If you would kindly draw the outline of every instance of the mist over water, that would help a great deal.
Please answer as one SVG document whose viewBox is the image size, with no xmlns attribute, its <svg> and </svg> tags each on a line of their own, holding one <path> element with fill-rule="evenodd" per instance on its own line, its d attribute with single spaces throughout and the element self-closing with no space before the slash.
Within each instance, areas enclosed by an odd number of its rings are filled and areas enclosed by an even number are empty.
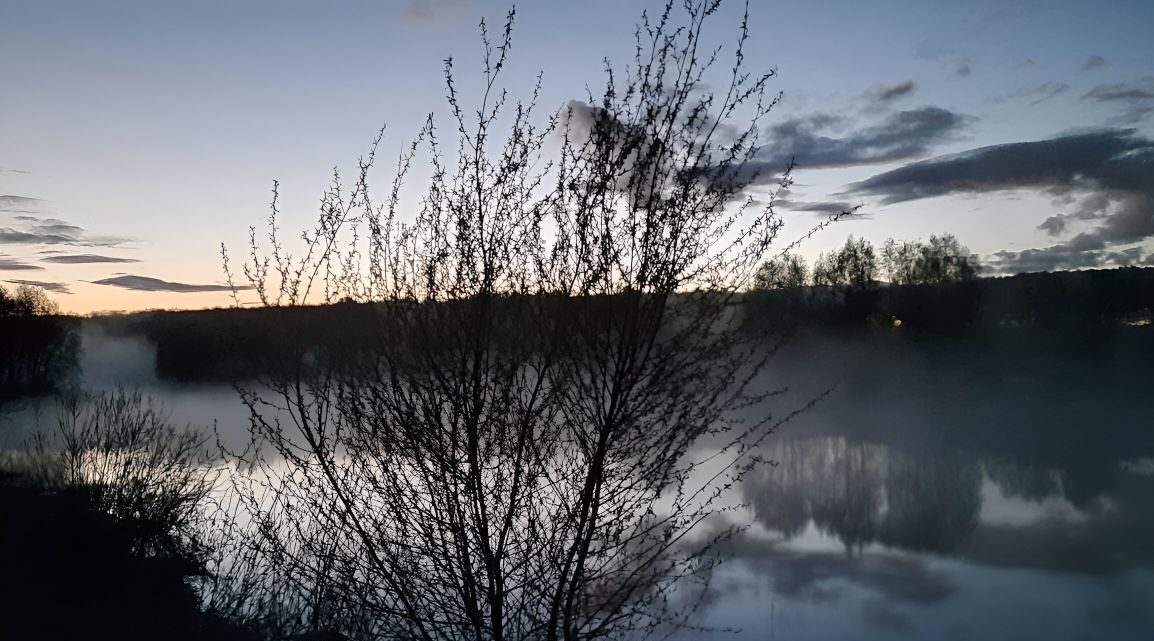
<svg viewBox="0 0 1154 641">
<path fill-rule="evenodd" d="M 82 390 L 97 393 L 113 392 L 119 389 L 140 391 L 142 395 L 162 406 L 171 425 L 217 432 L 227 447 L 239 446 L 248 440 L 249 412 L 232 386 L 223 384 L 185 384 L 164 380 L 156 374 L 156 345 L 146 337 L 134 334 L 112 334 L 96 323 L 86 322 L 81 325 L 81 348 L 75 384 Z M 50 427 L 55 423 L 56 401 L 52 398 L 38 398 L 18 405 L 0 419 L 5 421 L 4 440 L 0 447 L 16 448 L 37 426 Z"/>
<path fill-rule="evenodd" d="M 678 638 L 797 639 L 1085 639 L 1150 639 L 1154 633 L 1154 435 L 1154 376 L 1133 344 L 1124 336 L 1066 351 L 1050 342 L 913 339 L 892 334 L 814 334 L 796 336 L 770 363 L 755 384 L 764 390 L 788 388 L 766 407 L 779 416 L 832 389 L 823 402 L 789 422 L 763 444 L 762 453 L 776 462 L 748 477 L 731 499 L 747 505 L 729 517 L 751 526 L 722 550 L 730 558 L 720 567 L 697 615 L 701 625 L 740 629 L 739 634 L 685 631 Z M 248 411 L 230 384 L 180 384 L 157 375 L 155 345 L 141 335 L 108 333 L 97 324 L 85 322 L 78 384 L 92 392 L 137 389 L 164 406 L 173 424 L 215 428 L 230 448 L 247 443 Z M 7 447 L 52 418 L 53 401 L 41 400 L 8 413 Z"/>
</svg>

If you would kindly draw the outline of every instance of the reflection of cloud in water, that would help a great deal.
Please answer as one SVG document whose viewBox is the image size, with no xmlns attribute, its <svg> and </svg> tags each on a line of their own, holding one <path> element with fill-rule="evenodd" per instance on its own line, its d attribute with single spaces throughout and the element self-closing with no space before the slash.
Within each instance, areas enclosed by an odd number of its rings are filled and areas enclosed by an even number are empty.
<svg viewBox="0 0 1154 641">
<path fill-rule="evenodd" d="M 723 551 L 733 556 L 742 565 L 772 578 L 774 593 L 812 601 L 831 601 L 840 597 L 845 584 L 866 588 L 890 600 L 923 604 L 931 604 L 948 598 L 954 590 L 944 577 L 928 568 L 922 559 L 913 556 L 871 549 L 870 553 L 848 555 L 839 551 L 797 550 L 785 542 L 759 537 L 741 536 L 724 545 Z"/>
</svg>

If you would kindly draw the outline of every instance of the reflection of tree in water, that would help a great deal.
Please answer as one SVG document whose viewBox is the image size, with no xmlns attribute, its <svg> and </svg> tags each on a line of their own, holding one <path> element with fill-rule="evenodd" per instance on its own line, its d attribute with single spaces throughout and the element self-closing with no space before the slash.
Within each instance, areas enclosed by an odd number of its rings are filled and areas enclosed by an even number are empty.
<svg viewBox="0 0 1154 641">
<path fill-rule="evenodd" d="M 981 469 L 975 460 L 966 460 L 957 455 L 915 456 L 876 444 L 857 442 L 841 437 L 777 442 L 769 454 L 778 464 L 746 480 L 742 490 L 760 522 L 790 538 L 799 534 L 811 519 L 818 530 L 837 536 L 851 553 L 874 541 L 909 549 L 941 551 L 952 549 L 976 527 L 980 508 Z"/>
<path fill-rule="evenodd" d="M 936 456 L 915 456 L 890 450 L 887 480 L 885 486 L 887 510 L 879 540 L 888 545 L 910 549 L 941 552 L 951 550 L 968 536 L 977 525 L 981 504 L 980 488 L 982 476 L 980 467 L 976 461 L 956 454 Z"/>
</svg>

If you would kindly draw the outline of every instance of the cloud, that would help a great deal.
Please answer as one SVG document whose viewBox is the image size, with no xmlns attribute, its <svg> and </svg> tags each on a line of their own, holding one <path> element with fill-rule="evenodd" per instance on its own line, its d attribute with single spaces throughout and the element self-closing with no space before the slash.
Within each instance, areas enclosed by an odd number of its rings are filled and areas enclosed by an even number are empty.
<svg viewBox="0 0 1154 641">
<path fill-rule="evenodd" d="M 4 281 L 10 283 L 38 287 L 51 292 L 61 294 L 70 294 L 72 293 L 68 286 L 63 283 L 42 281 L 14 279 Z"/>
<path fill-rule="evenodd" d="M 449 13 L 459 10 L 467 5 L 467 0 L 411 0 L 402 11 L 402 18 L 409 22 L 432 22 Z"/>
<path fill-rule="evenodd" d="M 1154 142 L 1136 135 L 1134 130 L 1107 130 L 1095 132 L 1070 134 L 1046 140 L 995 145 L 912 163 L 851 185 L 849 193 L 881 196 L 885 204 L 959 193 L 977 193 L 1028 188 L 1042 189 L 1079 187 L 1141 191 L 1150 188 L 1154 173 Z"/>
<path fill-rule="evenodd" d="M 39 199 L 12 195 L 0 195 L 0 211 L 11 212 L 26 213 L 40 211 L 43 206 L 43 201 Z"/>
<path fill-rule="evenodd" d="M 1102 56 L 1094 55 L 1087 58 L 1087 59 L 1083 64 L 1080 69 L 1081 72 L 1086 72 L 1102 68 L 1107 66 L 1107 61 Z"/>
<path fill-rule="evenodd" d="M 962 61 L 964 62 L 960 62 L 955 70 L 955 75 L 959 77 L 969 77 L 972 75 L 973 71 L 971 64 L 967 61 Z"/>
<path fill-rule="evenodd" d="M 186 293 L 215 292 L 223 292 L 232 290 L 231 286 L 218 284 L 208 284 L 202 285 L 171 282 L 149 277 L 125 274 L 92 282 L 96 284 L 119 287 L 125 289 L 139 291 Z M 252 286 L 237 286 L 238 291 L 252 289 Z"/>
<path fill-rule="evenodd" d="M 775 540 L 745 535 L 738 535 L 720 545 L 722 551 L 756 572 L 772 578 L 772 589 L 776 594 L 813 602 L 828 602 L 840 599 L 844 593 L 828 585 L 835 580 L 875 592 L 892 602 L 922 605 L 933 605 L 951 597 L 957 590 L 944 574 L 927 566 L 922 559 L 884 554 L 851 555 L 839 552 L 803 551 L 792 549 Z"/>
<path fill-rule="evenodd" d="M 989 267 L 999 273 L 1016 273 L 1110 267 L 1150 264 L 1154 254 L 1144 254 L 1140 248 L 1130 248 L 1120 251 L 1111 251 L 1099 248 L 1097 240 L 1092 237 L 1080 235 L 1069 242 L 1042 248 L 1036 248 L 1019 251 L 1003 251 L 995 252 L 989 262 Z"/>
<path fill-rule="evenodd" d="M 1085 94 L 1081 99 L 1106 104 L 1119 105 L 1124 109 L 1114 120 L 1121 123 L 1129 125 L 1141 122 L 1154 113 L 1154 75 L 1134 81 L 1119 83 L 1099 84 Z"/>
<path fill-rule="evenodd" d="M 851 211 L 857 206 L 846 201 L 814 202 L 796 201 L 782 198 L 778 198 L 774 203 L 779 208 L 793 211 L 812 212 L 827 215 L 836 215 Z M 861 216 L 855 216 L 855 218 L 861 218 Z"/>
<path fill-rule="evenodd" d="M 1036 105 L 1062 94 L 1069 90 L 1069 85 L 1058 82 L 1046 82 L 1034 87 L 1024 89 L 1004 95 L 994 99 L 994 102 L 1000 103 L 1012 100 L 1025 99 L 1029 100 L 1031 105 Z"/>
<path fill-rule="evenodd" d="M 31 172 L 24 170 L 17 169 L 4 167 L 0 167 L 0 175 L 26 175 L 31 173 Z"/>
<path fill-rule="evenodd" d="M 16 244 L 67 245 L 114 247 L 126 242 L 125 238 L 101 236 L 90 236 L 84 228 L 56 218 L 42 218 L 30 215 L 11 216 L 15 226 L 0 227 L 0 243 Z M 10 209 L 6 211 L 30 211 L 26 209 Z M 19 198 L 17 197 L 5 196 L 0 198 Z"/>
<path fill-rule="evenodd" d="M 877 196 L 886 204 L 950 195 L 978 194 L 1014 190 L 1032 190 L 1050 194 L 1070 211 L 1045 219 L 1038 227 L 1053 236 L 1072 232 L 1074 227 L 1089 227 L 1063 243 L 1049 247 L 1002 253 L 998 258 L 1004 265 L 1066 267 L 1126 264 L 1127 254 L 1106 250 L 1110 247 L 1141 242 L 1154 236 L 1154 142 L 1127 128 L 1065 135 L 1046 140 L 996 145 L 913 163 L 851 185 L 847 194 Z"/>
<path fill-rule="evenodd" d="M 798 165 L 808 169 L 856 166 L 906 160 L 927 154 L 934 145 L 952 139 L 972 121 L 971 117 L 938 107 L 929 106 L 895 112 L 887 116 L 879 123 L 855 129 L 845 117 L 822 113 L 785 121 L 770 128 L 765 148 L 772 151 L 775 159 L 765 161 L 775 170 L 784 165 L 790 157 L 796 158 Z"/>
<path fill-rule="evenodd" d="M 1031 58 L 1028 58 L 1017 65 L 1016 68 L 1020 70 L 1027 71 L 1031 71 L 1035 69 L 1039 66 L 1038 62 Z"/>
<path fill-rule="evenodd" d="M 140 261 L 136 259 L 104 256 L 91 254 L 65 254 L 47 257 L 42 259 L 43 262 L 62 264 L 82 264 L 105 263 L 135 263 Z"/>
<path fill-rule="evenodd" d="M 14 258 L 2 255 L 0 255 L 0 271 L 25 271 L 42 270 L 43 268 L 39 266 L 26 263 Z"/>
<path fill-rule="evenodd" d="M 902 83 L 894 85 L 884 85 L 876 87 L 865 94 L 868 98 L 874 101 L 882 103 L 888 103 L 912 95 L 916 89 L 916 85 L 913 80 L 908 80 Z"/>
<path fill-rule="evenodd" d="M 1094 100 L 1098 102 L 1115 102 L 1119 101 L 1130 103 L 1147 101 L 1154 98 L 1154 77 L 1147 77 L 1136 81 L 1125 83 L 1099 84 L 1084 95 L 1083 99 Z"/>
</svg>

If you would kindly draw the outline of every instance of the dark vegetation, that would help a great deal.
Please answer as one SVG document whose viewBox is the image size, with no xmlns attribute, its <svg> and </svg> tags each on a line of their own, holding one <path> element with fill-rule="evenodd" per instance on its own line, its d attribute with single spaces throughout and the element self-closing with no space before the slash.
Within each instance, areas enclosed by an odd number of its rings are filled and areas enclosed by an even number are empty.
<svg viewBox="0 0 1154 641">
<path fill-rule="evenodd" d="M 103 396 L 70 392 L 59 397 L 53 424 L 41 426 L 24 448 L 6 451 L 0 467 L 0 547 L 6 555 L 0 591 L 0 618 L 4 623 L 4 639 L 117 640 L 171 639 L 180 641 L 260 639 L 254 632 L 203 609 L 195 583 L 207 577 L 207 552 L 203 536 L 208 498 L 216 479 L 204 433 L 169 425 L 162 410 L 138 394 L 121 391 Z"/>
<path fill-rule="evenodd" d="M 42 289 L 24 285 L 11 292 L 0 286 L 0 410 L 8 403 L 23 397 L 52 393 L 68 386 L 70 376 L 75 366 L 79 347 L 79 339 L 76 333 L 79 320 L 60 315 L 58 307 Z"/>
</svg>

